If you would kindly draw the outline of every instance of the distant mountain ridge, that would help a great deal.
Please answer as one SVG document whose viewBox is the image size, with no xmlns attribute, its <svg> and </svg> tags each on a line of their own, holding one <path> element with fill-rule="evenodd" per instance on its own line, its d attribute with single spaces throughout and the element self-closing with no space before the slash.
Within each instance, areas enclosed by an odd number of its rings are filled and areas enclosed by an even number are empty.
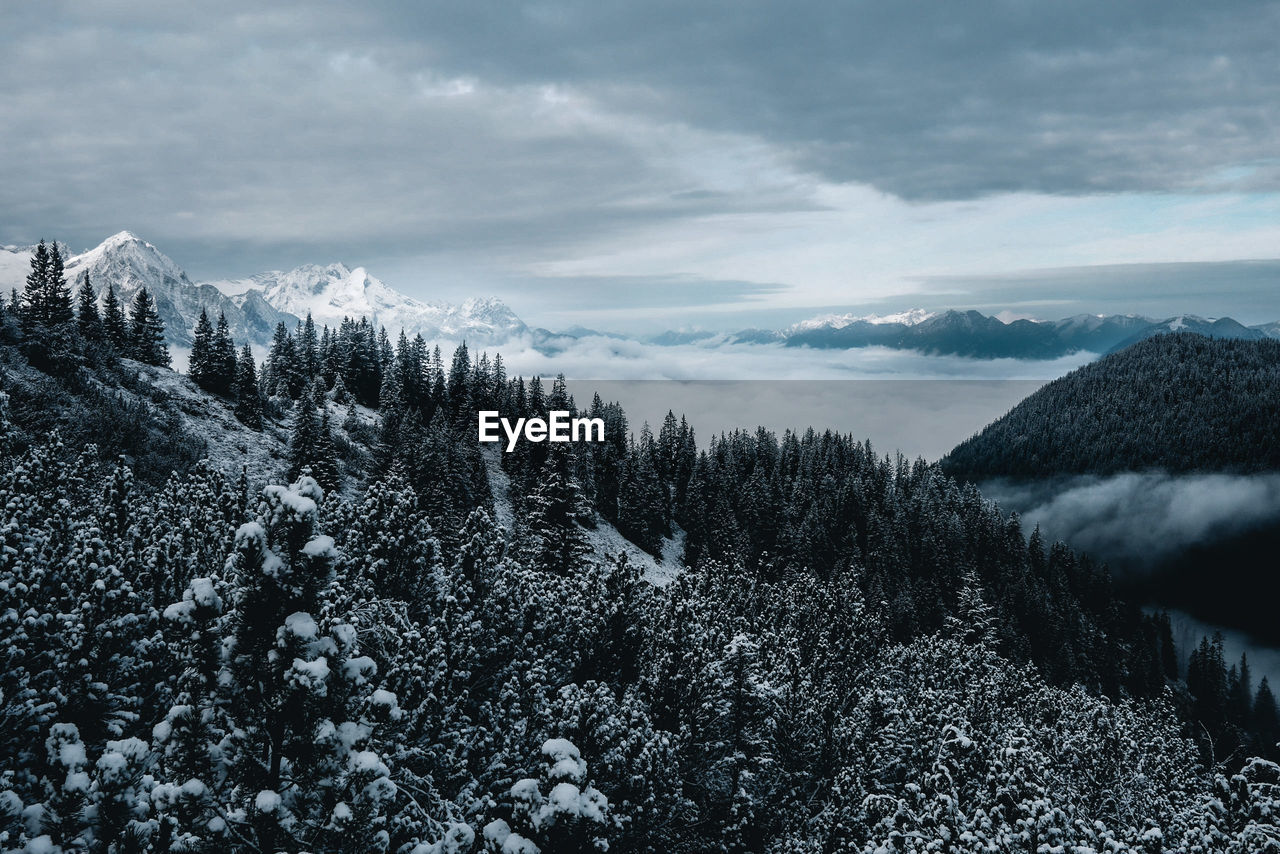
<svg viewBox="0 0 1280 854">
<path fill-rule="evenodd" d="M 734 333 L 729 340 L 741 343 L 776 343 L 820 349 L 849 349 L 876 346 L 920 351 L 929 354 L 980 358 L 1051 359 L 1077 352 L 1110 353 L 1155 335 L 1185 330 L 1214 338 L 1257 340 L 1280 337 L 1280 322 L 1247 327 L 1229 318 L 1211 320 L 1189 314 L 1160 320 L 1136 315 L 1078 315 L 1055 321 L 1015 320 L 1008 322 L 974 311 L 951 310 L 932 314 L 918 310 L 885 317 L 854 317 L 850 315 L 827 315 L 777 331 L 754 329 Z"/>
</svg>

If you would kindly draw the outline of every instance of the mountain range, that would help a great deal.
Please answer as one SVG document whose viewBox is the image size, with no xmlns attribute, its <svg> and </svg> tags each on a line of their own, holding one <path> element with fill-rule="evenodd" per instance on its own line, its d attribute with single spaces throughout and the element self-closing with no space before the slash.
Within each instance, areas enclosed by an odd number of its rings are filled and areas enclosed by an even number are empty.
<svg viewBox="0 0 1280 854">
<path fill-rule="evenodd" d="M 522 333 L 528 328 L 507 306 L 497 299 L 470 299 L 460 304 L 425 302 L 400 294 L 359 267 L 351 269 L 341 263 L 303 266 L 287 272 L 269 271 L 244 279 L 194 283 L 177 263 L 151 244 L 126 231 L 111 236 L 95 248 L 79 254 L 65 253 L 67 278 L 74 287 L 86 270 L 100 299 L 109 282 L 126 306 L 143 286 L 154 297 L 171 347 L 190 348 L 192 332 L 202 308 L 215 320 L 219 312 L 225 313 L 234 339 L 262 347 L 268 345 L 277 324 L 283 321 L 291 328 L 310 312 L 318 325 L 338 326 L 344 317 L 365 318 L 394 334 L 400 330 L 432 340 L 500 342 Z M 0 289 L 21 288 L 29 266 L 30 247 L 0 248 Z"/>
<path fill-rule="evenodd" d="M 193 282 L 179 265 L 153 245 L 124 230 L 81 254 L 64 253 L 68 280 L 75 283 L 86 270 L 100 296 L 110 282 L 126 305 L 144 285 L 154 297 L 171 346 L 186 350 L 202 307 L 214 318 L 223 311 L 236 340 L 265 348 L 280 321 L 291 327 L 309 312 L 317 324 L 337 327 L 344 317 L 365 317 L 394 336 L 400 330 L 434 341 L 463 341 L 492 345 L 523 337 L 544 353 L 554 353 L 585 337 L 627 337 L 578 327 L 556 332 L 530 327 L 498 298 L 472 298 L 458 304 L 418 300 L 398 292 L 359 266 L 306 264 L 289 271 L 270 271 L 239 279 Z M 973 310 L 933 312 L 917 309 L 889 315 L 824 314 L 782 329 L 748 329 L 730 333 L 670 331 L 643 340 L 656 346 L 765 344 L 822 349 L 849 349 L 875 346 L 973 358 L 1053 359 L 1075 352 L 1108 353 L 1161 333 L 1191 330 L 1213 338 L 1255 340 L 1280 337 L 1280 322 L 1248 327 L 1230 318 L 1209 319 L 1188 314 L 1161 319 L 1134 315 L 1079 315 L 1055 321 L 1019 319 L 1008 322 Z M 21 289 L 29 266 L 31 247 L 0 247 L 0 290 Z"/>
<path fill-rule="evenodd" d="M 1075 352 L 1110 353 L 1161 333 L 1182 331 L 1195 332 L 1211 338 L 1254 340 L 1280 337 L 1280 322 L 1248 327 L 1230 318 L 1208 319 L 1190 314 L 1161 319 L 1132 315 L 1078 315 L 1055 321 L 1020 319 L 1009 322 L 974 311 L 951 310 L 935 313 L 916 311 L 885 317 L 855 317 L 851 315 L 829 315 L 800 323 L 783 330 L 746 330 L 730 337 L 736 342 L 773 343 L 822 349 L 844 349 L 874 346 L 914 350 L 931 354 L 980 358 L 1053 359 Z"/>
</svg>

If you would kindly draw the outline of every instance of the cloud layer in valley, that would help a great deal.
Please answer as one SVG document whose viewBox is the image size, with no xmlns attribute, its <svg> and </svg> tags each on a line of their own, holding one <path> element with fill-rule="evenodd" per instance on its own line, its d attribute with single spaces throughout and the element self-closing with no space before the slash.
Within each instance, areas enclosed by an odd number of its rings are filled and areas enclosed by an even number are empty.
<svg viewBox="0 0 1280 854">
<path fill-rule="evenodd" d="M 1160 473 L 1127 473 L 1104 478 L 1088 477 L 1040 481 L 1028 484 L 993 482 L 982 484 L 983 495 L 998 501 L 1005 509 L 1020 511 L 1027 531 L 1038 524 L 1048 540 L 1062 540 L 1076 549 L 1135 568 L 1150 567 L 1194 546 L 1241 534 L 1280 521 L 1280 474 L 1243 475 L 1219 474 L 1171 475 Z"/>
</svg>

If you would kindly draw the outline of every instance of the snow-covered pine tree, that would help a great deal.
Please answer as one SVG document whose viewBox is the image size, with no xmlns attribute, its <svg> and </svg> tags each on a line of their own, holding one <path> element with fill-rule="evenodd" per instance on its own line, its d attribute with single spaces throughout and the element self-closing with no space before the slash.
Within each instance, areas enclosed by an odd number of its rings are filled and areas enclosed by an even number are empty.
<svg viewBox="0 0 1280 854">
<path fill-rule="evenodd" d="M 300 477 L 305 471 L 313 468 L 317 453 L 319 426 L 312 400 L 309 395 L 295 401 L 293 419 L 291 423 L 288 453 L 289 468 L 287 477 L 294 479 Z"/>
<path fill-rule="evenodd" d="M 521 556 L 527 565 L 542 571 L 566 575 L 575 573 L 591 550 L 582 523 L 590 517 L 590 511 L 572 474 L 571 468 L 572 456 L 564 447 L 555 447 L 550 451 L 531 492 L 525 500 L 521 531 L 523 543 Z"/>
<path fill-rule="evenodd" d="M 311 464 L 313 475 L 323 488 L 335 493 L 341 486 L 341 478 L 339 473 L 336 448 L 333 438 L 329 412 L 324 397 L 320 395 L 321 417 L 318 424 Z M 312 384 L 319 395 L 319 382 Z"/>
<path fill-rule="evenodd" d="M 206 657 L 211 648 L 200 625 L 214 619 L 221 634 L 219 671 L 212 685 L 225 702 L 214 703 L 213 752 L 206 743 L 199 750 L 218 764 L 209 780 L 199 780 L 209 792 L 202 830 L 225 848 L 253 845 L 253 850 L 317 850 L 350 852 L 388 849 L 387 813 L 398 793 L 385 760 L 377 751 L 374 736 L 379 727 L 401 717 L 394 694 L 375 686 L 376 664 L 360 650 L 355 629 L 336 614 L 322 619 L 338 554 L 332 539 L 316 531 L 323 492 L 314 480 L 305 476 L 289 486 L 267 486 L 257 519 L 240 527 L 224 572 L 228 595 L 198 579 L 192 582 L 191 594 L 165 613 L 179 620 L 191 620 L 194 658 Z M 161 732 L 167 742 L 174 729 Z"/>
<path fill-rule="evenodd" d="M 309 384 L 313 383 L 319 375 L 319 344 L 315 324 L 309 311 L 304 321 L 300 327 L 296 336 L 296 354 L 298 370 L 302 377 L 304 383 Z"/>
<path fill-rule="evenodd" d="M 611 820 L 608 798 L 587 782 L 587 765 L 574 745 L 561 737 L 544 741 L 541 749 L 543 768 L 539 778 L 524 778 L 514 783 L 508 794 L 510 806 L 509 819 L 495 818 L 483 828 L 484 851 L 500 854 L 515 852 L 522 854 L 586 854 L 608 851 Z"/>
<path fill-rule="evenodd" d="M 294 349 L 293 340 L 284 322 L 280 321 L 276 325 L 263 372 L 265 381 L 271 395 L 279 394 L 285 396 L 292 397 L 291 388 L 293 384 L 294 362 Z"/>
</svg>

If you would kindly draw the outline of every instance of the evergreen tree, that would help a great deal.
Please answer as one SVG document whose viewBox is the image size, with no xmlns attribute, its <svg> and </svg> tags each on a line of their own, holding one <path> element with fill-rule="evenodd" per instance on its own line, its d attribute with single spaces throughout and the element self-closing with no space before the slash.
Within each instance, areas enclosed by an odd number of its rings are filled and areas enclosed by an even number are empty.
<svg viewBox="0 0 1280 854">
<path fill-rule="evenodd" d="M 131 351 L 129 334 L 124 312 L 116 294 L 113 286 L 109 281 L 104 299 L 103 312 L 103 326 L 106 339 L 119 355 L 129 355 Z"/>
<path fill-rule="evenodd" d="M 582 524 L 589 516 L 589 510 L 570 471 L 571 454 L 560 448 L 549 454 L 532 491 L 525 502 L 523 529 L 525 535 L 524 556 L 528 566 L 544 571 L 571 575 L 579 570 L 590 549 Z"/>
<path fill-rule="evenodd" d="M 295 478 L 306 471 L 326 490 L 335 492 L 340 486 L 336 451 L 325 398 L 319 390 L 319 382 L 315 382 L 296 402 L 289 447 L 290 477 Z M 322 415 L 317 420 L 315 412 L 318 407 Z"/>
<path fill-rule="evenodd" d="M 249 345 L 246 343 L 243 347 L 237 362 L 233 392 L 236 398 L 235 413 L 238 420 L 253 429 L 260 429 L 262 424 L 262 411 L 254 358 Z"/>
<path fill-rule="evenodd" d="M 27 277 L 21 317 L 27 355 L 32 362 L 45 369 L 65 370 L 75 361 L 78 347 L 74 337 L 72 297 L 64 276 L 64 268 L 60 250 L 56 242 L 47 247 L 42 239 L 30 261 L 31 270 Z"/>
<path fill-rule="evenodd" d="M 49 250 L 49 269 L 45 295 L 45 316 L 42 323 L 51 330 L 62 330 L 70 326 L 75 319 L 72 297 L 64 272 L 64 263 L 59 246 L 55 241 Z"/>
<path fill-rule="evenodd" d="M 264 371 L 264 379 L 269 390 L 272 395 L 278 394 L 292 398 L 293 364 L 293 346 L 292 339 L 284 322 L 280 320 L 275 328 Z"/>
<path fill-rule="evenodd" d="M 33 253 L 30 262 L 31 269 L 26 278 L 26 283 L 20 312 L 23 324 L 24 333 L 29 336 L 35 334 L 37 329 L 43 326 L 47 312 L 45 302 L 50 272 L 50 254 L 45 242 L 42 238 Z M 15 306 L 18 304 L 15 298 Z"/>
<path fill-rule="evenodd" d="M 167 366 L 169 362 L 169 355 L 164 338 L 164 328 L 153 301 L 145 288 L 140 288 L 132 303 L 129 329 L 130 349 L 132 357 L 144 363 L 157 366 Z"/>
<path fill-rule="evenodd" d="M 1268 678 L 1264 676 L 1260 682 L 1254 701 L 1252 712 L 1254 727 L 1263 751 L 1271 754 L 1277 746 L 1277 740 L 1280 740 L 1280 712 L 1277 708 L 1276 698 L 1269 684 Z"/>
<path fill-rule="evenodd" d="M 237 371 L 237 358 L 235 345 L 231 335 L 224 311 L 220 311 L 212 346 L 213 383 L 212 389 L 219 394 L 232 395 Z"/>
<path fill-rule="evenodd" d="M 315 459 L 313 467 L 317 481 L 325 488 L 336 492 L 342 485 L 337 463 L 337 451 L 334 442 L 328 409 L 322 404 L 322 413 L 318 428 L 316 444 Z M 317 382 L 316 389 L 320 388 Z"/>
<path fill-rule="evenodd" d="M 193 342 L 189 365 L 189 377 L 200 387 L 210 391 L 215 384 L 215 368 L 213 348 L 213 328 L 203 307 L 193 332 Z"/>
<path fill-rule="evenodd" d="M 319 343 L 315 326 L 310 311 L 306 317 L 300 328 L 296 337 L 296 356 L 298 364 L 298 368 L 304 382 L 308 384 L 313 383 L 320 374 L 319 365 Z"/>
<path fill-rule="evenodd" d="M 90 282 L 89 272 L 86 270 L 82 275 L 80 287 L 77 294 L 77 327 L 80 334 L 86 341 L 95 342 L 103 340 L 104 332 L 103 323 L 98 309 L 96 295 Z"/>
</svg>

